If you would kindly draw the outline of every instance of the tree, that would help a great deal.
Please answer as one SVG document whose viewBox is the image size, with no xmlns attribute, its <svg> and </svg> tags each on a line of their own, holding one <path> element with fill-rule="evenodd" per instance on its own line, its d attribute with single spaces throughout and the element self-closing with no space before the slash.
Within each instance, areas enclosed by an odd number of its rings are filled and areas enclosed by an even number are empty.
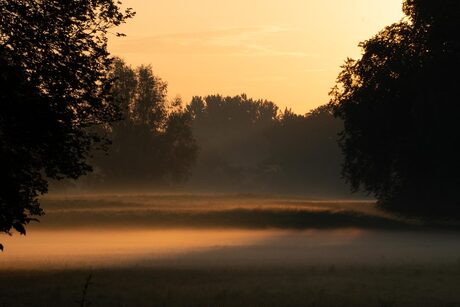
<svg viewBox="0 0 460 307">
<path fill-rule="evenodd" d="M 343 127 L 343 122 L 333 116 L 330 107 L 322 105 L 304 115 L 296 114 L 289 110 L 285 110 L 279 117 L 270 137 L 270 150 L 269 165 L 276 166 L 277 171 L 272 178 L 272 186 L 284 188 L 285 192 L 305 193 L 311 196 L 344 197 L 349 196 L 347 188 L 340 176 L 340 166 L 341 156 L 340 149 L 337 143 L 338 133 Z"/>
<path fill-rule="evenodd" d="M 109 187 L 114 186 L 133 187 L 131 186 L 150 188 L 154 185 L 167 185 L 185 180 L 189 176 L 191 168 L 195 161 L 197 151 L 195 141 L 191 131 L 190 122 L 191 118 L 183 108 L 179 97 L 168 104 L 167 97 L 167 83 L 153 73 L 152 67 L 143 65 L 133 69 L 120 59 L 116 59 L 110 74 L 115 79 L 112 94 L 115 102 L 122 111 L 122 120 L 107 128 L 106 132 L 112 141 L 112 145 L 107 156 L 95 155 L 94 164 L 99 170 L 102 178 L 100 185 Z"/>
<path fill-rule="evenodd" d="M 0 87 L 0 161 L 1 165 L 0 216 L 0 231 L 9 233 L 13 228 L 25 235 L 25 225 L 42 213 L 37 197 L 47 191 L 49 179 L 76 178 L 92 170 L 87 161 L 89 151 L 96 147 L 103 147 L 107 143 L 92 127 L 110 123 L 119 117 L 117 109 L 110 98 L 111 80 L 107 74 L 112 61 L 107 50 L 107 36 L 111 28 L 118 26 L 133 15 L 132 10 L 121 11 L 119 1 L 107 0 L 0 0 L 0 64 L 1 68 Z"/>
<path fill-rule="evenodd" d="M 343 119 L 345 127 L 341 135 L 340 144 L 344 154 L 343 175 L 350 183 L 354 191 L 361 189 L 376 196 L 382 206 L 389 209 L 410 213 L 426 213 L 443 212 L 458 207 L 458 189 L 460 185 L 460 168 L 457 121 L 460 110 L 458 91 L 460 80 L 459 70 L 460 66 L 460 2 L 452 0 L 441 1 L 415 0 L 405 0 L 403 9 L 407 17 L 398 23 L 389 26 L 372 38 L 360 44 L 363 54 L 360 60 L 347 60 L 332 92 L 331 104 L 335 115 Z"/>
<path fill-rule="evenodd" d="M 265 100 L 254 100 L 243 94 L 234 97 L 217 95 L 211 95 L 203 97 L 193 97 L 186 109 L 191 121 L 193 134 L 199 147 L 199 153 L 196 166 L 193 171 L 192 185 L 207 189 L 252 189 L 262 183 L 258 178 L 261 161 L 266 157 L 268 150 L 268 142 L 269 130 L 274 124 L 279 108 L 272 102 Z"/>
<path fill-rule="evenodd" d="M 166 116 L 166 109 L 165 102 L 167 95 L 167 83 L 162 80 L 153 74 L 152 66 L 146 66 L 142 65 L 137 68 L 136 73 L 138 82 L 137 83 L 137 96 L 133 108 L 134 108 L 133 112 L 136 122 L 147 125 L 154 131 L 160 130 Z"/>
<path fill-rule="evenodd" d="M 282 111 L 272 102 L 266 100 L 252 99 L 244 95 L 229 97 L 214 95 L 203 97 L 194 97 L 186 109 L 192 119 L 192 130 L 199 148 L 199 154 L 190 183 L 194 187 L 200 189 L 214 189 L 219 191 L 273 193 L 303 193 L 316 196 L 323 195 L 345 196 L 347 191 L 340 179 L 340 151 L 336 143 L 337 133 L 341 130 L 342 122 L 332 116 L 330 108 L 323 106 L 305 115 L 296 114 L 289 110 Z"/>
</svg>

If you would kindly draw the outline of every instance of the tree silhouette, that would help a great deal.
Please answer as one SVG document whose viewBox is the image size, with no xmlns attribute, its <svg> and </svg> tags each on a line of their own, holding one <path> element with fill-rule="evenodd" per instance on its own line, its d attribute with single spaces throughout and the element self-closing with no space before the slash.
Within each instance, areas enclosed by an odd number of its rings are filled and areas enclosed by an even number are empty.
<svg viewBox="0 0 460 307">
<path fill-rule="evenodd" d="M 194 138 L 191 131 L 190 123 L 191 119 L 187 112 L 183 109 L 181 99 L 176 99 L 170 104 L 167 100 L 167 83 L 153 73 L 152 67 L 143 65 L 134 69 L 124 63 L 121 59 L 116 59 L 110 74 L 115 81 L 112 90 L 112 95 L 121 112 L 122 119 L 105 129 L 105 134 L 113 141 L 107 155 L 96 154 L 93 160 L 95 168 L 97 168 L 102 179 L 98 184 L 92 180 L 88 180 L 92 186 L 149 188 L 160 185 L 166 185 L 182 181 L 189 176 L 191 168 L 195 161 L 197 150 Z"/>
<path fill-rule="evenodd" d="M 256 179 L 260 173 L 261 163 L 267 157 L 268 151 L 270 130 L 276 119 L 278 108 L 275 104 L 269 101 L 252 99 L 243 94 L 238 96 L 230 97 L 225 97 L 218 95 L 212 95 L 204 97 L 194 97 L 191 103 L 186 108 L 192 119 L 192 129 L 199 148 L 199 154 L 196 167 L 194 171 L 194 178 L 198 179 L 198 185 L 207 189 L 213 189 L 217 187 L 229 187 L 250 189 L 262 182 Z"/>
<path fill-rule="evenodd" d="M 90 127 L 109 123 L 118 118 L 117 108 L 110 100 L 110 87 L 112 82 L 107 73 L 112 61 L 107 51 L 107 32 L 134 15 L 130 10 L 121 11 L 119 2 L 110 0 L 76 0 L 72 1 L 54 0 L 0 0 L 0 63 L 1 67 L 0 82 L 0 147 L 1 160 L 0 219 L 0 231 L 10 233 L 12 228 L 24 234 L 26 224 L 43 213 L 36 197 L 46 192 L 48 179 L 76 178 L 92 170 L 87 161 L 88 152 L 96 146 L 105 144 L 103 138 Z"/>
<path fill-rule="evenodd" d="M 335 115 L 343 119 L 345 127 L 341 137 L 340 144 L 345 155 L 343 174 L 355 191 L 361 189 L 374 194 L 385 208 L 411 213 L 424 213 L 445 212 L 458 206 L 457 193 L 460 186 L 460 168 L 457 121 L 459 112 L 458 95 L 460 59 L 460 2 L 454 1 L 405 0 L 403 9 L 407 17 L 383 30 L 374 37 L 360 44 L 363 54 L 360 60 L 347 60 L 338 79 L 338 85 L 333 89 L 331 102 Z"/>
<path fill-rule="evenodd" d="M 278 171 L 274 174 L 270 184 L 275 187 L 280 186 L 289 192 L 304 193 L 310 196 L 344 197 L 349 194 L 343 181 L 340 177 L 340 166 L 341 156 L 340 149 L 337 144 L 338 134 L 343 127 L 342 121 L 333 117 L 330 107 L 326 106 L 321 106 L 304 115 L 293 114 L 290 110 L 286 110 L 279 116 L 276 124 L 271 133 L 269 165 L 277 166 Z"/>
<path fill-rule="evenodd" d="M 340 177 L 340 151 L 337 145 L 337 135 L 342 126 L 342 122 L 332 116 L 330 108 L 326 106 L 320 107 L 305 115 L 296 114 L 289 110 L 282 111 L 272 102 L 264 100 L 256 100 L 243 95 L 228 97 L 217 95 L 202 97 L 194 97 L 187 108 L 192 120 L 192 130 L 199 148 L 199 153 L 196 166 L 193 170 L 190 185 L 198 189 L 239 192 L 288 193 L 302 193 L 312 195 L 326 195 L 343 196 L 347 191 Z"/>
</svg>

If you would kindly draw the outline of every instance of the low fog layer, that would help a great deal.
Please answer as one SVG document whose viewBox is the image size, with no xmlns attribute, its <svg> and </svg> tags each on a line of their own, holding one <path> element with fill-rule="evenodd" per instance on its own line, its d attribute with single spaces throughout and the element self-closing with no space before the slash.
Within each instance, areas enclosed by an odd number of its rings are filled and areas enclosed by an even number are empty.
<svg viewBox="0 0 460 307">
<path fill-rule="evenodd" d="M 460 259 L 460 240 L 456 232 L 422 226 L 420 222 L 409 221 L 377 211 L 372 202 L 354 201 L 318 201 L 301 198 L 282 198 L 212 195 L 94 195 L 85 196 L 48 196 L 43 202 L 47 214 L 42 224 L 32 224 L 30 233 L 25 237 L 3 237 L 7 247 L 0 264 L 2 268 L 61 267 L 74 268 L 101 267 L 190 267 L 204 268 L 213 267 L 295 266 L 334 265 L 395 265 L 410 264 L 455 263 Z"/>
</svg>

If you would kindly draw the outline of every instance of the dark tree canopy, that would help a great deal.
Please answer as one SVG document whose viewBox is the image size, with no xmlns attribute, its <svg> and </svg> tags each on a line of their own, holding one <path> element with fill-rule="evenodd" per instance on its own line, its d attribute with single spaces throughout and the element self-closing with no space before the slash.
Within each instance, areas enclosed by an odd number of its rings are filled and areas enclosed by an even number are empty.
<svg viewBox="0 0 460 307">
<path fill-rule="evenodd" d="M 42 161 L 43 154 L 49 155 L 51 160 L 56 158 L 53 148 L 42 146 L 42 142 L 61 138 L 60 134 L 66 132 L 59 129 L 59 123 L 49 120 L 52 116 L 47 99 L 41 96 L 37 89 L 29 84 L 22 69 L 9 63 L 5 58 L 0 56 L 0 100 L 1 104 L 0 121 L 0 146 L 1 168 L 0 218 L 0 232 L 8 232 L 13 227 L 22 233 L 26 232 L 22 226 L 30 221 L 30 216 L 42 215 L 42 211 L 39 207 L 36 198 L 38 194 L 46 191 L 46 182 L 40 175 L 39 170 L 45 166 L 46 161 Z"/>
<path fill-rule="evenodd" d="M 459 207 L 458 192 L 460 185 L 460 157 L 458 118 L 460 111 L 458 88 L 460 84 L 460 2 L 453 0 L 440 1 L 420 0 L 406 0 L 403 9 L 408 16 L 400 22 L 389 26 L 372 38 L 360 44 L 363 54 L 360 60 L 347 60 L 338 79 L 338 85 L 332 92 L 332 104 L 335 115 L 343 119 L 345 126 L 340 142 L 344 155 L 343 174 L 354 190 L 362 189 L 375 195 L 383 207 L 409 213 L 424 213 L 445 212 Z"/>
<path fill-rule="evenodd" d="M 118 26 L 134 14 L 129 10 L 122 12 L 118 1 L 108 0 L 0 0 L 0 147 L 1 180 L 0 201 L 0 231 L 8 233 L 13 228 L 25 234 L 25 226 L 33 217 L 43 214 L 36 197 L 47 191 L 47 179 L 77 178 L 91 170 L 87 162 L 87 154 L 96 144 L 103 145 L 103 138 L 90 127 L 110 123 L 118 118 L 117 108 L 110 98 L 111 81 L 108 71 L 112 61 L 107 50 L 107 36 L 111 28 Z"/>
<path fill-rule="evenodd" d="M 190 125 L 191 118 L 182 107 L 180 99 L 176 99 L 171 104 L 167 100 L 167 83 L 153 73 L 152 67 L 143 65 L 133 69 L 118 58 L 114 63 L 110 74 L 114 81 L 112 92 L 113 99 L 121 111 L 122 119 L 107 128 L 103 131 L 113 140 L 107 155 L 95 155 L 93 162 L 96 169 L 95 176 L 88 178 L 88 183 L 97 188 L 111 188 L 116 187 L 146 189 L 172 184 L 185 180 L 189 175 L 196 158 L 197 149 Z"/>
<path fill-rule="evenodd" d="M 206 191 L 213 190 L 229 192 L 288 193 L 299 193 L 317 196 L 326 195 L 342 198 L 348 192 L 340 177 L 340 153 L 336 140 L 343 123 L 332 116 L 330 108 L 323 106 L 305 115 L 298 115 L 289 110 L 280 111 L 277 105 L 270 101 L 252 99 L 244 95 L 230 97 L 212 95 L 204 97 L 194 97 L 187 108 L 192 118 L 192 130 L 199 148 L 197 164 L 193 171 L 190 184 L 193 188 Z"/>
</svg>

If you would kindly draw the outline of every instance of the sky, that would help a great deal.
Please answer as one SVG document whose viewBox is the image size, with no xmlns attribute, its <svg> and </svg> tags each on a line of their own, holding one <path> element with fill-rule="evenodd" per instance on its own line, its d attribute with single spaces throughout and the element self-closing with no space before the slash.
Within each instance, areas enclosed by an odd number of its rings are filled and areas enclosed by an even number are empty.
<svg viewBox="0 0 460 307">
<path fill-rule="evenodd" d="M 168 82 L 169 94 L 171 99 L 179 95 L 187 104 L 194 95 L 203 96 L 212 94 L 233 95 L 245 93 L 250 97 L 271 100 L 283 109 L 288 107 L 300 115 L 329 101 L 328 93 L 334 85 L 341 66 L 347 57 L 357 58 L 360 54 L 358 43 L 371 37 L 384 27 L 402 19 L 402 0 L 184 0 L 124 0 L 123 5 L 136 10 L 136 16 L 117 30 L 128 35 L 122 38 L 111 37 L 109 43 L 109 50 L 133 66 L 151 64 L 155 74 Z"/>
</svg>

